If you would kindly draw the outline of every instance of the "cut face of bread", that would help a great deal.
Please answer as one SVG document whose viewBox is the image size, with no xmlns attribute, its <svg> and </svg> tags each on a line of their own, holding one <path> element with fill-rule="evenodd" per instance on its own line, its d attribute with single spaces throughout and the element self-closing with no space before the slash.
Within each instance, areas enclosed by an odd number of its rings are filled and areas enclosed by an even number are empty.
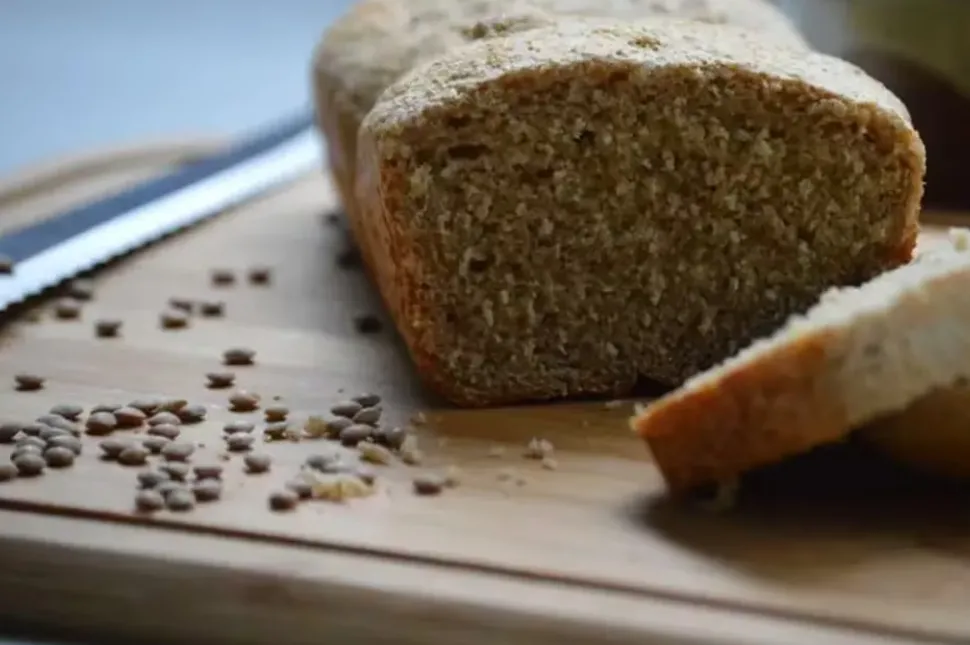
<svg viewBox="0 0 970 645">
<path fill-rule="evenodd" d="M 808 306 L 830 285 L 856 284 L 910 259 L 924 169 L 924 150 L 901 105 L 885 88 L 847 63 L 821 55 L 776 48 L 741 30 L 675 22 L 630 27 L 595 21 L 572 21 L 464 48 L 417 70 L 385 93 L 361 128 L 358 197 L 379 285 L 423 374 L 452 400 L 465 404 L 485 404 L 583 394 L 627 392 L 640 376 L 674 384 L 711 365 Z"/>
<path fill-rule="evenodd" d="M 882 275 L 859 288 L 830 291 L 809 313 L 793 318 L 783 329 L 715 368 L 690 380 L 682 388 L 650 405 L 632 421 L 637 432 L 645 438 L 671 489 L 678 490 L 728 479 L 754 467 L 778 461 L 839 439 L 868 422 L 903 410 L 926 395 L 970 378 L 970 254 L 946 250 L 926 255 L 911 264 Z"/>
</svg>

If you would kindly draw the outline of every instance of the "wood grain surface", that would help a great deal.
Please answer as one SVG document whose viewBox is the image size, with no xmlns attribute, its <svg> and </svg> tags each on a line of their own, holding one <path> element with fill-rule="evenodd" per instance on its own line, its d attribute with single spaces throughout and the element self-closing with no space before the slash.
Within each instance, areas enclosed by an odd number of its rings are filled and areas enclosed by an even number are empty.
<svg viewBox="0 0 970 645">
<path fill-rule="evenodd" d="M 198 446 L 192 462 L 224 464 L 225 498 L 187 513 L 162 512 L 150 518 L 133 513 L 136 469 L 99 460 L 96 438 L 85 437 L 85 449 L 74 468 L 0 485 L 0 616 L 144 639 L 205 637 L 209 642 L 465 642 L 809 643 L 970 642 L 970 542 L 966 498 L 896 486 L 856 494 L 831 486 L 806 487 L 781 477 L 778 490 L 725 515 L 665 502 L 660 477 L 626 423 L 634 403 L 589 402 L 478 411 L 450 410 L 426 394 L 392 331 L 363 336 L 354 329 L 355 314 L 385 314 L 362 271 L 339 267 L 335 258 L 348 242 L 344 229 L 325 220 L 335 198 L 322 173 L 312 175 L 280 192 L 143 251 L 95 275 L 96 293 L 78 321 L 55 320 L 48 299 L 8 320 L 0 339 L 0 409 L 6 418 L 29 421 L 61 402 L 91 405 L 152 396 L 180 397 L 207 405 L 208 420 L 182 429 Z M 246 475 L 239 455 L 225 460 L 220 428 L 231 419 L 262 421 L 262 415 L 229 412 L 226 391 L 206 389 L 204 373 L 219 370 L 222 350 L 239 344 L 258 351 L 255 366 L 235 368 L 239 387 L 285 402 L 296 421 L 325 410 L 337 399 L 368 390 L 383 395 L 387 424 L 406 424 L 420 410 L 428 420 L 418 428 L 426 464 L 380 466 L 374 495 L 341 503 L 307 502 L 288 514 L 269 511 L 266 496 L 295 474 L 308 455 L 339 449 L 325 440 L 256 443 L 275 460 L 269 474 Z M 162 331 L 158 315 L 172 296 L 225 301 L 224 319 L 194 318 L 186 330 Z M 273 284 L 217 288 L 209 284 L 209 270 L 220 266 L 240 271 L 261 263 L 273 267 Z M 411 483 L 417 472 L 460 468 L 461 485 L 433 497 L 416 496 Z M 75 199 L 78 188 L 21 197 L 17 221 L 32 209 L 36 218 Z M 553 442 L 559 467 L 550 471 L 522 454 L 532 436 Z M 49 378 L 45 390 L 15 392 L 12 375 L 26 370 Z M 120 339 L 95 339 L 93 322 L 105 316 L 125 321 Z M 109 184 L 140 174 L 127 162 L 123 173 L 98 179 Z M 825 485 L 839 464 L 810 475 Z"/>
</svg>

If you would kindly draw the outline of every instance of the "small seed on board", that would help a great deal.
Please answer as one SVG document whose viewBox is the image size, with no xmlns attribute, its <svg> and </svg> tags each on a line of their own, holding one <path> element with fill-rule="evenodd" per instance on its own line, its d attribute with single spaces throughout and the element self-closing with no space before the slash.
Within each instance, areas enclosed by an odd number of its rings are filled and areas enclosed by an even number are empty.
<svg viewBox="0 0 970 645">
<path fill-rule="evenodd" d="M 230 410 L 236 412 L 252 412 L 259 408 L 260 397 L 256 394 L 243 391 L 236 391 L 229 398 Z"/>
<path fill-rule="evenodd" d="M 185 480 L 190 472 L 190 468 L 188 464 L 181 462 L 169 462 L 159 465 L 159 470 L 167 474 L 174 482 L 181 482 Z"/>
<path fill-rule="evenodd" d="M 127 407 L 132 407 L 140 410 L 150 416 L 158 412 L 161 406 L 164 402 L 162 399 L 154 397 L 136 399 L 129 403 Z"/>
<path fill-rule="evenodd" d="M 202 464 L 194 467 L 193 471 L 197 479 L 217 479 L 221 478 L 223 471 L 223 466 L 219 464 Z"/>
<path fill-rule="evenodd" d="M 166 498 L 174 492 L 179 491 L 187 491 L 189 490 L 186 484 L 180 480 L 178 481 L 174 480 L 163 482 L 157 485 L 154 489 L 165 498 Z"/>
<path fill-rule="evenodd" d="M 162 412 L 157 412 L 148 418 L 147 422 L 150 426 L 167 425 L 181 425 L 181 418 L 175 413 L 167 411 Z"/>
<path fill-rule="evenodd" d="M 218 479 L 205 479 L 195 482 L 192 486 L 191 490 L 197 502 L 212 502 L 221 498 L 223 491 L 223 485 Z"/>
<path fill-rule="evenodd" d="M 46 466 L 46 462 L 41 454 L 34 452 L 27 452 L 18 455 L 11 460 L 21 477 L 34 477 L 42 474 Z"/>
<path fill-rule="evenodd" d="M 286 422 L 278 422 L 269 424 L 265 427 L 263 432 L 264 438 L 274 441 L 285 439 L 289 424 Z"/>
<path fill-rule="evenodd" d="M 12 461 L 16 460 L 19 456 L 27 454 L 33 454 L 42 455 L 44 448 L 33 445 L 23 445 L 25 446 L 20 446 L 14 449 L 10 455 L 11 462 Z"/>
<path fill-rule="evenodd" d="M 83 445 L 80 439 L 72 435 L 66 434 L 51 438 L 47 444 L 51 447 L 61 447 L 69 449 L 76 455 L 80 455 L 83 450 Z"/>
<path fill-rule="evenodd" d="M 253 364 L 256 353 L 254 350 L 244 347 L 234 347 L 228 349 L 223 352 L 223 360 L 224 364 L 232 366 L 244 366 Z"/>
<path fill-rule="evenodd" d="M 53 406 L 50 410 L 50 414 L 57 415 L 71 421 L 77 421 L 80 416 L 82 415 L 84 410 L 82 406 L 76 404 L 66 403 L 62 403 Z"/>
<path fill-rule="evenodd" d="M 51 446 L 42 454 L 48 467 L 55 468 L 66 468 L 74 465 L 76 455 L 72 450 L 66 447 L 58 446 Z"/>
<path fill-rule="evenodd" d="M 358 402 L 351 400 L 336 402 L 330 409 L 331 413 L 339 417 L 344 417 L 352 420 L 354 416 L 363 409 L 363 406 Z"/>
<path fill-rule="evenodd" d="M 398 427 L 393 427 L 389 428 L 378 428 L 374 435 L 377 442 L 387 446 L 393 450 L 399 450 L 409 433 L 408 428 Z"/>
<path fill-rule="evenodd" d="M 95 322 L 94 328 L 96 337 L 101 338 L 114 338 L 119 336 L 122 325 L 122 321 L 118 319 L 100 319 Z"/>
<path fill-rule="evenodd" d="M 30 436 L 26 436 L 17 439 L 15 445 L 17 448 L 21 448 L 31 446 L 38 448 L 42 450 L 47 447 L 47 442 L 38 437 Z"/>
<path fill-rule="evenodd" d="M 188 442 L 174 441 L 162 448 L 161 453 L 162 457 L 168 461 L 173 461 L 180 462 L 187 461 L 195 451 L 194 445 Z"/>
<path fill-rule="evenodd" d="M 178 296 L 173 296 L 168 299 L 168 306 L 170 309 L 183 311 L 188 314 L 192 314 L 195 307 L 195 302 L 191 299 Z"/>
<path fill-rule="evenodd" d="M 147 431 L 148 434 L 154 436 L 164 438 L 170 441 L 177 439 L 182 432 L 178 426 L 170 424 L 157 424 L 159 425 L 150 426 Z"/>
<path fill-rule="evenodd" d="M 216 268 L 211 270 L 210 277 L 212 284 L 218 286 L 226 286 L 234 284 L 236 282 L 236 278 L 235 274 L 232 270 L 224 268 Z"/>
<path fill-rule="evenodd" d="M 99 446 L 102 451 L 104 458 L 110 460 L 117 459 L 120 454 L 127 448 L 133 444 L 129 441 L 111 438 L 100 441 Z"/>
<path fill-rule="evenodd" d="M 251 434 L 240 434 L 227 435 L 226 439 L 227 449 L 232 452 L 242 452 L 250 450 L 255 440 Z"/>
<path fill-rule="evenodd" d="M 41 415 L 36 420 L 37 423 L 50 427 L 61 429 L 75 435 L 79 435 L 80 431 L 77 425 L 73 422 L 59 415 L 53 414 Z"/>
<path fill-rule="evenodd" d="M 142 489 L 152 489 L 164 482 L 170 481 L 171 477 L 165 472 L 158 470 L 146 470 L 138 473 L 137 480 Z"/>
<path fill-rule="evenodd" d="M 264 412 L 266 422 L 278 422 L 285 421 L 289 413 L 288 407 L 281 405 L 274 405 L 276 404 L 265 407 Z"/>
<path fill-rule="evenodd" d="M 12 463 L 0 463 L 0 482 L 6 482 L 15 478 L 18 473 L 17 467 Z"/>
<path fill-rule="evenodd" d="M 163 448 L 173 440 L 161 435 L 151 435 L 146 437 L 142 441 L 142 445 L 152 454 L 160 454 Z"/>
<path fill-rule="evenodd" d="M 448 488 L 455 488 L 459 486 L 461 482 L 462 476 L 461 470 L 456 466 L 452 465 L 447 468 L 443 477 L 444 486 Z"/>
<path fill-rule="evenodd" d="M 414 492 L 419 495 L 436 495 L 441 493 L 445 486 L 444 478 L 436 474 L 427 473 L 415 477 L 412 481 Z"/>
<path fill-rule="evenodd" d="M 236 434 L 240 433 L 245 434 L 251 433 L 255 428 L 254 424 L 246 421 L 232 421 L 224 425 L 223 432 L 228 435 Z"/>
<path fill-rule="evenodd" d="M 374 443 L 366 442 L 360 442 L 357 447 L 361 460 L 379 465 L 388 465 L 392 463 L 393 459 L 393 454 L 388 448 Z"/>
<path fill-rule="evenodd" d="M 143 446 L 135 445 L 129 445 L 121 451 L 116 460 L 121 464 L 127 466 L 140 466 L 145 464 L 149 455 L 148 449 Z"/>
<path fill-rule="evenodd" d="M 204 405 L 196 404 L 189 404 L 179 409 L 176 414 L 182 422 L 184 424 L 192 424 L 201 422 L 206 418 L 207 410 Z"/>
<path fill-rule="evenodd" d="M 382 410 L 378 405 L 373 407 L 366 407 L 357 412 L 352 419 L 355 424 L 361 424 L 375 426 L 381 418 Z"/>
<path fill-rule="evenodd" d="M 177 512 L 186 512 L 191 510 L 195 507 L 196 501 L 195 496 L 192 491 L 184 488 L 180 488 L 171 491 L 165 498 L 166 505 L 169 510 Z"/>
<path fill-rule="evenodd" d="M 170 398 L 168 399 L 160 400 L 155 411 L 157 413 L 164 412 L 175 413 L 182 408 L 188 405 L 188 401 L 180 398 Z"/>
<path fill-rule="evenodd" d="M 376 406 L 381 403 L 381 398 L 379 395 L 372 393 L 366 392 L 354 396 L 352 400 L 364 408 L 368 408 Z"/>
<path fill-rule="evenodd" d="M 418 442 L 417 437 L 409 434 L 402 442 L 399 449 L 399 455 L 404 463 L 410 465 L 419 465 L 423 462 L 424 458 L 423 452 L 420 448 Z"/>
<path fill-rule="evenodd" d="M 29 391 L 36 391 L 42 389 L 46 383 L 46 378 L 32 373 L 19 373 L 14 376 L 15 385 L 17 390 L 26 392 Z"/>
<path fill-rule="evenodd" d="M 14 271 L 14 263 L 13 259 L 8 256 L 4 255 L 0 255 L 0 275 L 12 275 Z"/>
<path fill-rule="evenodd" d="M 14 442 L 16 437 L 22 432 L 23 427 L 21 424 L 14 422 L 2 422 L 0 425 L 0 444 L 9 444 Z"/>
<path fill-rule="evenodd" d="M 117 423 L 117 428 L 136 428 L 146 421 L 146 414 L 137 408 L 127 407 L 121 407 L 113 413 Z"/>
<path fill-rule="evenodd" d="M 31 422 L 22 426 L 21 431 L 24 434 L 28 436 L 39 436 L 40 433 L 47 425 L 40 422 Z M 4 443 L 1 440 L 0 443 Z"/>
<path fill-rule="evenodd" d="M 260 285 L 266 285 L 271 281 L 272 271 L 270 267 L 264 266 L 253 266 L 248 271 L 248 279 L 251 284 Z"/>
<path fill-rule="evenodd" d="M 70 297 L 76 300 L 83 301 L 92 300 L 94 293 L 94 282 L 84 279 L 76 279 L 68 283 L 66 291 Z"/>
<path fill-rule="evenodd" d="M 202 301 L 199 306 L 200 314 L 205 317 L 220 317 L 224 315 L 225 311 L 225 303 L 221 301 Z"/>
<path fill-rule="evenodd" d="M 336 473 L 345 470 L 346 466 L 338 453 L 320 453 L 309 455 L 304 462 L 305 467 L 325 473 Z"/>
<path fill-rule="evenodd" d="M 312 485 L 304 479 L 300 478 L 296 478 L 290 480 L 285 483 L 285 488 L 293 492 L 301 499 L 309 499 L 312 495 Z"/>
<path fill-rule="evenodd" d="M 247 472 L 254 474 L 264 473 L 270 470 L 272 463 L 272 459 L 266 453 L 249 453 L 244 458 L 244 462 Z"/>
<path fill-rule="evenodd" d="M 272 492 L 269 497 L 269 505 L 272 510 L 277 511 L 286 511 L 293 510 L 297 505 L 300 499 L 298 494 L 292 490 L 287 489 Z"/>
<path fill-rule="evenodd" d="M 214 372 L 206 374 L 207 386 L 212 389 L 219 389 L 231 387 L 234 383 L 236 378 L 236 374 L 229 372 Z"/>
<path fill-rule="evenodd" d="M 92 406 L 90 413 L 92 414 L 100 412 L 107 412 L 112 413 L 118 409 L 125 406 L 120 403 L 100 403 Z"/>
<path fill-rule="evenodd" d="M 37 436 L 41 439 L 48 442 L 55 437 L 60 436 L 74 436 L 67 431 L 59 428 L 51 427 L 44 427 Z"/>
<path fill-rule="evenodd" d="M 64 320 L 75 320 L 79 318 L 81 314 L 81 305 L 77 300 L 70 298 L 61 298 L 55 302 L 54 309 L 54 314 L 57 319 Z"/>
<path fill-rule="evenodd" d="M 159 317 L 161 328 L 169 330 L 180 329 L 187 328 L 189 321 L 189 316 L 184 311 L 171 309 L 162 312 Z"/>
<path fill-rule="evenodd" d="M 350 446 L 356 446 L 361 442 L 371 437 L 374 429 L 371 426 L 359 424 L 353 424 L 344 429 L 340 433 L 340 440 L 343 445 Z"/>
<path fill-rule="evenodd" d="M 354 326 L 358 333 L 365 334 L 375 334 L 381 332 L 383 328 L 383 324 L 379 317 L 372 314 L 362 314 L 354 317 L 353 321 Z"/>
<path fill-rule="evenodd" d="M 114 414 L 106 412 L 99 412 L 89 415 L 85 423 L 87 433 L 91 435 L 104 435 L 109 434 L 114 431 L 117 426 L 117 421 Z"/>
<path fill-rule="evenodd" d="M 155 512 L 161 510 L 165 505 L 165 498 L 156 490 L 147 489 L 138 491 L 135 497 L 135 505 L 137 510 L 141 512 Z"/>
</svg>

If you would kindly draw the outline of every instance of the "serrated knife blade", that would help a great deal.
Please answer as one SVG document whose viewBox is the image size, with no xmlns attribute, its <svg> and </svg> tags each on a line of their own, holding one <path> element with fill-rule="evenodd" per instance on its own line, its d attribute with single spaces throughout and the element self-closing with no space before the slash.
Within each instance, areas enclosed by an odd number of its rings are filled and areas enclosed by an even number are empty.
<svg viewBox="0 0 970 645">
<path fill-rule="evenodd" d="M 30 297 L 116 257 L 133 251 L 178 230 L 199 222 L 288 182 L 319 166 L 321 159 L 321 147 L 313 127 L 312 115 L 304 113 L 246 139 L 226 151 L 201 160 L 112 196 L 63 212 L 36 224 L 0 236 L 0 255 L 10 258 L 15 266 L 11 275 L 0 275 L 0 312 Z"/>
</svg>

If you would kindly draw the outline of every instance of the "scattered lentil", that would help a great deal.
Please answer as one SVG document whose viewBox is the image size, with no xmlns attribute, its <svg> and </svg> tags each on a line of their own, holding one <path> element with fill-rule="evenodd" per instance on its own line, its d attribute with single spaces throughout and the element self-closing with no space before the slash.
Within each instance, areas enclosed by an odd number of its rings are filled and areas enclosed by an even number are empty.
<svg viewBox="0 0 970 645">
<path fill-rule="evenodd" d="M 195 451 L 195 447 L 192 443 L 177 441 L 173 441 L 162 448 L 160 455 L 168 461 L 179 461 L 177 462 L 187 461 Z"/>
<path fill-rule="evenodd" d="M 188 401 L 180 398 L 172 398 L 159 401 L 157 407 L 154 412 L 158 413 L 163 412 L 175 413 L 182 408 L 188 405 Z"/>
<path fill-rule="evenodd" d="M 155 397 L 137 399 L 129 403 L 128 407 L 139 409 L 147 415 L 151 416 L 160 410 L 160 408 L 164 402 L 162 399 Z"/>
<path fill-rule="evenodd" d="M 379 428 L 375 435 L 375 439 L 380 443 L 389 447 L 394 450 L 399 450 L 405 440 L 409 434 L 409 429 L 401 427 L 393 427 L 389 428 Z"/>
<path fill-rule="evenodd" d="M 192 491 L 184 488 L 174 489 L 164 499 L 169 510 L 176 512 L 186 512 L 191 510 L 195 507 L 196 501 L 195 496 Z"/>
<path fill-rule="evenodd" d="M 445 486 L 444 478 L 436 474 L 427 473 L 416 476 L 412 481 L 414 492 L 419 495 L 423 495 L 427 496 L 440 494 Z"/>
<path fill-rule="evenodd" d="M 244 458 L 244 462 L 247 472 L 254 474 L 264 473 L 270 470 L 272 462 L 272 460 L 270 456 L 264 453 L 249 453 Z"/>
<path fill-rule="evenodd" d="M 371 426 L 359 424 L 354 424 L 347 427 L 341 431 L 339 437 L 342 444 L 348 446 L 356 446 L 361 442 L 371 437 L 373 430 Z"/>
<path fill-rule="evenodd" d="M 30 446 L 43 450 L 47 446 L 47 442 L 39 437 L 29 436 L 25 436 L 17 439 L 15 444 L 16 448 L 22 448 Z"/>
<path fill-rule="evenodd" d="M 103 457 L 109 460 L 117 459 L 120 454 L 127 448 L 133 444 L 129 441 L 111 438 L 100 441 L 99 446 L 103 453 Z"/>
<path fill-rule="evenodd" d="M 23 428 L 22 424 L 14 422 L 2 422 L 0 425 L 0 444 L 9 444 L 14 442 L 16 437 L 21 433 Z"/>
<path fill-rule="evenodd" d="M 48 442 L 49 447 L 62 447 L 71 450 L 76 455 L 80 455 L 83 449 L 83 445 L 80 439 L 68 434 L 58 436 L 51 438 Z"/>
<path fill-rule="evenodd" d="M 260 285 L 267 285 L 271 280 L 272 270 L 266 266 L 256 266 L 249 269 L 248 273 L 248 277 L 251 284 Z"/>
<path fill-rule="evenodd" d="M 81 314 L 81 307 L 80 303 L 73 299 L 69 298 L 61 298 L 54 303 L 54 313 L 56 318 L 62 320 L 75 320 L 79 318 Z"/>
<path fill-rule="evenodd" d="M 299 495 L 291 489 L 285 489 L 272 492 L 269 497 L 269 505 L 272 510 L 277 511 L 288 511 L 294 509 L 297 505 L 299 501 Z"/>
<path fill-rule="evenodd" d="M 117 461 L 121 464 L 127 466 L 140 466 L 145 464 L 149 455 L 148 449 L 143 446 L 137 445 L 128 445 L 117 455 Z"/>
<path fill-rule="evenodd" d="M 167 474 L 174 482 L 181 482 L 186 479 L 190 471 L 189 465 L 183 462 L 168 462 L 159 465 L 159 470 Z"/>
<path fill-rule="evenodd" d="M 288 422 L 278 422 L 269 424 L 265 427 L 263 432 L 264 438 L 268 439 L 272 441 L 279 440 L 286 438 L 286 433 L 289 426 Z"/>
<path fill-rule="evenodd" d="M 216 268 L 211 271 L 210 276 L 212 284 L 218 286 L 226 286 L 234 284 L 236 280 L 236 277 L 233 271 L 223 268 Z"/>
<path fill-rule="evenodd" d="M 355 414 L 352 419 L 355 424 L 362 424 L 371 426 L 375 426 L 379 421 L 383 410 L 378 405 L 373 407 L 365 407 Z"/>
<path fill-rule="evenodd" d="M 149 435 L 164 438 L 170 441 L 177 439 L 181 433 L 179 426 L 168 424 L 157 424 L 159 425 L 150 426 L 147 431 Z"/>
<path fill-rule="evenodd" d="M 365 334 L 375 334 L 381 332 L 383 328 L 383 324 L 380 318 L 372 314 L 362 314 L 354 317 L 353 324 L 358 333 Z"/>
<path fill-rule="evenodd" d="M 331 413 L 339 417 L 344 417 L 349 419 L 353 419 L 355 415 L 363 409 L 363 406 L 358 402 L 351 400 L 336 402 L 330 409 Z"/>
<path fill-rule="evenodd" d="M 107 412 L 112 413 L 118 409 L 125 406 L 120 403 L 100 403 L 95 405 L 91 409 L 91 414 L 102 412 Z"/>
<path fill-rule="evenodd" d="M 139 491 L 135 497 L 135 506 L 138 511 L 151 513 L 161 510 L 165 505 L 165 499 L 158 491 L 148 489 Z"/>
<path fill-rule="evenodd" d="M 333 473 L 340 472 L 345 469 L 342 459 L 338 453 L 319 453 L 309 455 L 304 462 L 305 467 L 325 473 Z"/>
<path fill-rule="evenodd" d="M 265 420 L 268 422 L 278 422 L 285 421 L 289 413 L 288 407 L 281 405 L 271 405 L 264 409 Z"/>
<path fill-rule="evenodd" d="M 161 435 L 153 435 L 144 438 L 142 441 L 142 445 L 151 453 L 156 455 L 161 453 L 163 448 L 173 440 Z"/>
<path fill-rule="evenodd" d="M 223 432 L 228 435 L 240 433 L 247 434 L 253 432 L 255 427 L 253 423 L 242 421 L 232 421 L 224 425 Z"/>
<path fill-rule="evenodd" d="M 223 486 L 221 482 L 216 479 L 204 479 L 193 484 L 191 490 L 197 502 L 212 502 L 221 498 L 223 490 Z"/>
<path fill-rule="evenodd" d="M 127 407 L 121 407 L 113 413 L 117 423 L 117 427 L 122 428 L 133 428 L 142 425 L 146 419 L 146 414 L 137 408 Z"/>
<path fill-rule="evenodd" d="M 220 317 L 224 315 L 225 311 L 225 303 L 221 301 L 205 301 L 200 304 L 200 312 L 203 317 Z"/>
<path fill-rule="evenodd" d="M 374 393 L 367 392 L 356 395 L 351 399 L 355 402 L 358 403 L 361 407 L 366 408 L 377 406 L 381 403 L 381 397 Z"/>
<path fill-rule="evenodd" d="M 118 319 L 100 319 L 95 322 L 94 328 L 96 337 L 101 338 L 114 338 L 119 336 L 122 325 L 122 321 Z"/>
<path fill-rule="evenodd" d="M 169 330 L 180 329 L 187 328 L 189 321 L 189 316 L 184 311 L 171 309 L 162 312 L 159 317 L 161 328 Z"/>
<path fill-rule="evenodd" d="M 242 347 L 227 348 L 223 353 L 223 360 L 224 364 L 232 366 L 245 366 L 253 364 L 256 353 L 253 349 Z"/>
<path fill-rule="evenodd" d="M 73 466 L 76 457 L 75 452 L 66 447 L 58 446 L 51 446 L 42 454 L 48 467 L 55 468 L 65 468 Z"/>
<path fill-rule="evenodd" d="M 388 465 L 392 463 L 393 459 L 393 454 L 388 448 L 374 443 L 366 442 L 360 442 L 357 447 L 361 460 L 378 465 Z"/>
<path fill-rule="evenodd" d="M 206 374 L 207 386 L 212 389 L 219 389 L 231 387 L 235 383 L 236 374 L 229 372 L 214 372 Z"/>
<path fill-rule="evenodd" d="M 181 424 L 181 418 L 175 413 L 168 411 L 163 411 L 154 414 L 148 418 L 147 422 L 150 426 L 167 425 L 174 425 L 176 426 Z"/>
<path fill-rule="evenodd" d="M 22 426 L 21 430 L 25 435 L 32 436 L 39 436 L 40 433 L 47 425 L 40 422 L 31 422 Z"/>
<path fill-rule="evenodd" d="M 0 463 L 0 482 L 6 482 L 15 478 L 18 473 L 17 467 L 12 463 Z"/>
<path fill-rule="evenodd" d="M 201 422 L 205 419 L 207 412 L 206 406 L 199 404 L 189 404 L 179 409 L 176 414 L 184 424 L 192 424 Z"/>
<path fill-rule="evenodd" d="M 88 416 L 85 424 L 88 434 L 95 435 L 103 435 L 110 434 L 117 426 L 117 421 L 113 413 L 105 412 L 98 412 Z"/>
<path fill-rule="evenodd" d="M 141 488 L 146 489 L 153 489 L 163 483 L 171 480 L 171 477 L 165 472 L 157 470 L 145 470 L 137 473 L 137 480 Z"/>
<path fill-rule="evenodd" d="M 243 391 L 236 391 L 229 397 L 230 407 L 231 411 L 238 412 L 251 412 L 258 409 L 260 399 L 258 395 Z"/>
<path fill-rule="evenodd" d="M 221 478 L 223 471 L 223 466 L 219 464 L 205 464 L 201 465 L 197 465 L 192 469 L 197 479 L 217 479 Z"/>
<path fill-rule="evenodd" d="M 232 452 L 242 452 L 250 450 L 254 442 L 254 437 L 250 434 L 233 434 L 227 436 L 226 441 L 228 450 Z"/>
<path fill-rule="evenodd" d="M 533 437 L 529 442 L 523 455 L 527 458 L 540 460 L 546 457 L 552 456 L 554 452 L 554 447 L 552 443 L 545 439 Z"/>
<path fill-rule="evenodd" d="M 37 417 L 36 422 L 44 426 L 56 428 L 70 433 L 76 435 L 80 434 L 79 428 L 75 423 L 61 416 L 54 414 L 48 414 Z M 35 433 L 39 436 L 40 432 Z"/>
<path fill-rule="evenodd" d="M 311 497 L 313 489 L 311 483 L 302 478 L 296 478 L 286 482 L 285 488 L 293 492 L 301 499 L 307 499 Z"/>
<path fill-rule="evenodd" d="M 167 498 L 171 494 L 176 491 L 189 491 L 188 487 L 180 480 L 177 481 L 173 480 L 162 482 L 157 485 L 155 489 L 163 498 Z"/>
<path fill-rule="evenodd" d="M 92 281 L 84 279 L 77 279 L 68 283 L 66 293 L 72 298 L 79 301 L 83 301 L 92 300 L 94 293 L 94 285 Z"/>
<path fill-rule="evenodd" d="M 20 446 L 14 449 L 10 456 L 11 461 L 16 460 L 19 456 L 27 454 L 33 454 L 42 455 L 44 448 L 33 445 L 23 445 L 25 446 Z"/>
<path fill-rule="evenodd" d="M 14 379 L 17 390 L 26 392 L 29 391 L 36 391 L 41 389 L 45 386 L 46 379 L 38 375 L 31 373 L 19 373 L 14 376 Z"/>
<path fill-rule="evenodd" d="M 76 404 L 66 403 L 62 403 L 53 406 L 50 410 L 50 414 L 56 415 L 71 421 L 77 421 L 84 411 L 82 406 Z"/>
<path fill-rule="evenodd" d="M 182 311 L 188 314 L 194 313 L 195 303 L 192 299 L 177 296 L 169 297 L 168 304 L 169 308 Z"/>
<path fill-rule="evenodd" d="M 13 457 L 12 462 L 17 470 L 19 475 L 23 477 L 34 477 L 42 474 L 45 468 L 46 463 L 42 455 L 36 452 L 26 452 Z"/>
</svg>

